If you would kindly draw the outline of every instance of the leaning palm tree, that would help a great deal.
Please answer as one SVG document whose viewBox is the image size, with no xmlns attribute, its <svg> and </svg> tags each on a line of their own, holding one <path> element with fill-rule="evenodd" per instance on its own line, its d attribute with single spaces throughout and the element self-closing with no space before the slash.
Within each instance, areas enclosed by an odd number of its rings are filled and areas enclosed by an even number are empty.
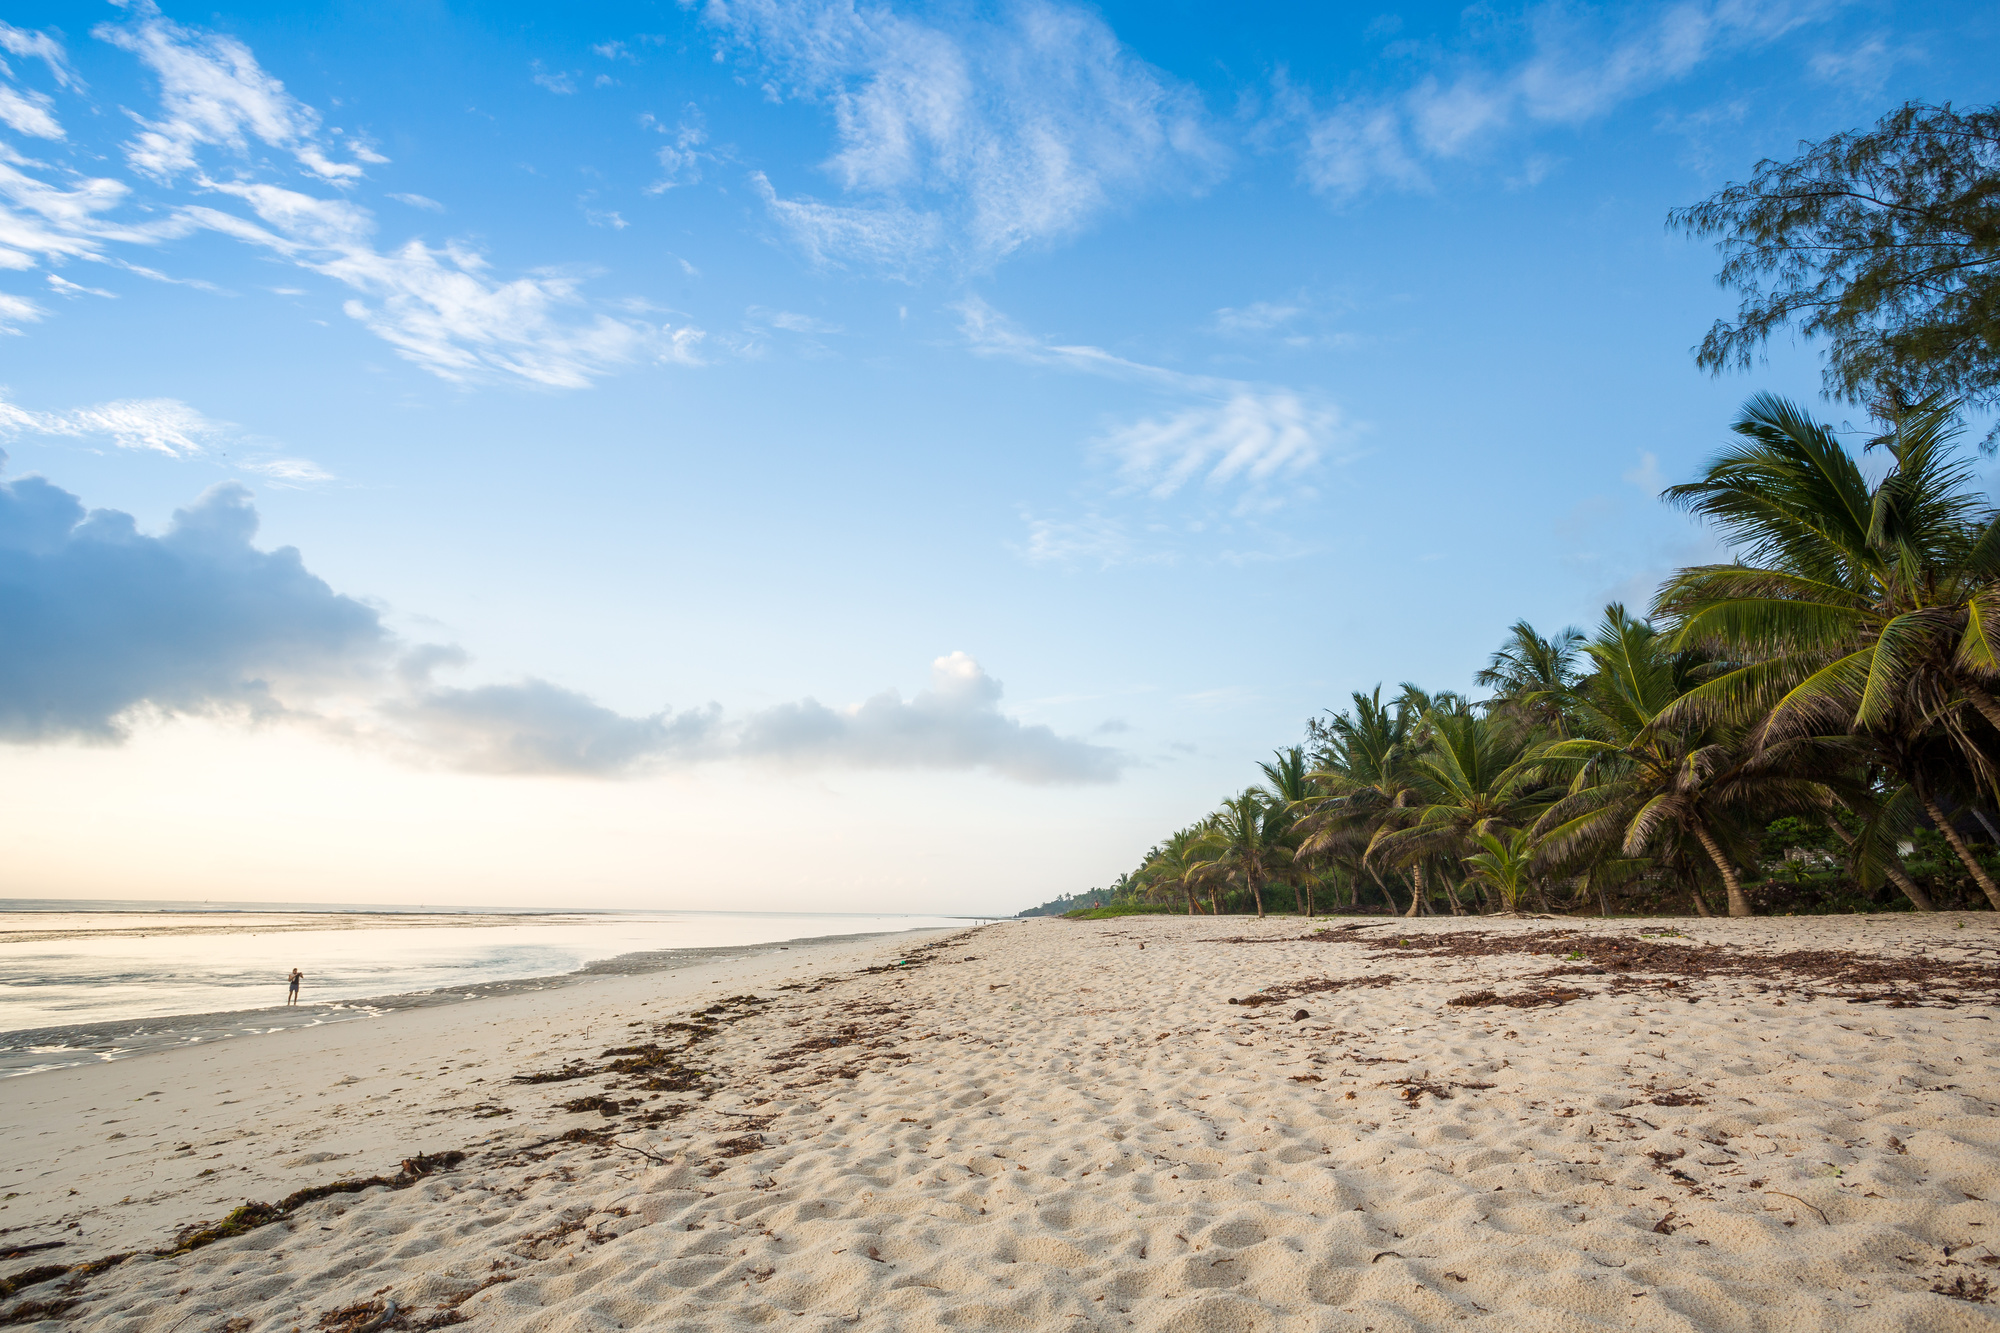
<svg viewBox="0 0 2000 1333">
<path fill-rule="evenodd" d="M 1267 914 L 1261 892 L 1263 884 L 1290 864 L 1293 854 L 1285 839 L 1290 820 L 1253 787 L 1223 802 L 1201 839 L 1204 849 L 1212 853 L 1212 864 L 1250 890 L 1259 918 Z"/>
<path fill-rule="evenodd" d="M 1894 464 L 1873 487 L 1830 430 L 1784 399 L 1762 394 L 1751 400 L 1733 428 L 1742 439 L 1711 461 L 1701 481 L 1668 489 L 1667 498 L 1712 522 L 1742 561 L 1682 569 L 1658 593 L 1655 612 L 1678 625 L 1677 642 L 1732 660 L 1736 665 L 1692 691 L 1676 712 L 1761 720 L 1755 744 L 1839 731 L 1864 739 L 1877 760 L 1911 786 L 1919 803 L 1995 908 L 2000 910 L 2000 887 L 1973 855 L 1945 809 L 1936 742 L 1946 741 L 1973 774 L 1974 789 L 2000 790 L 2000 551 L 2000 515 L 1975 493 L 1967 465 L 1955 453 L 1955 402 L 1939 398 L 1891 409 L 1891 431 L 1877 440 Z"/>
<path fill-rule="evenodd" d="M 1744 727 L 1713 720 L 1669 719 L 1668 712 L 1695 684 L 1700 658 L 1690 651 L 1673 651 L 1650 623 L 1632 618 L 1614 603 L 1587 649 L 1597 668 L 1584 687 L 1578 722 L 1586 734 L 1552 744 L 1541 755 L 1545 763 L 1574 769 L 1570 791 L 1542 817 L 1535 831 L 1555 856 L 1614 851 L 1629 857 L 1670 855 L 1683 840 L 1697 844 L 1722 877 L 1732 917 L 1753 914 L 1731 844 L 1736 814 L 1743 811 L 1812 813 L 1826 809 L 1832 798 L 1825 783 L 1802 775 L 1815 760 L 1824 772 L 1846 767 L 1847 758 L 1829 759 L 1830 746 L 1812 737 L 1751 746 Z"/>
</svg>

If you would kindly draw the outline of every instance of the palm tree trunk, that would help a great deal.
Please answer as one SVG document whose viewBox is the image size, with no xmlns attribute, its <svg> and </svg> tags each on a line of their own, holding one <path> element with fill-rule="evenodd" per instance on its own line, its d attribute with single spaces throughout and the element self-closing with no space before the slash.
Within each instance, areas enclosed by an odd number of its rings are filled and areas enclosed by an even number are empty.
<svg viewBox="0 0 2000 1333">
<path fill-rule="evenodd" d="M 1691 882 L 1690 887 L 1691 897 L 1700 917 L 1709 918 L 1714 915 L 1702 894 L 1698 885 Z"/>
<path fill-rule="evenodd" d="M 1885 858 L 1884 870 L 1888 877 L 1921 912 L 1932 912 L 1936 910 L 1926 892 L 1909 877 L 1897 858 L 1890 856 Z M 1845 847 L 1852 849 L 1856 840 L 1835 820 L 1829 817 L 1826 822 L 1828 826 Z"/>
<path fill-rule="evenodd" d="M 1412 918 L 1421 915 L 1425 904 L 1425 891 L 1422 862 L 1418 860 L 1413 865 L 1412 875 L 1413 885 L 1413 896 L 1412 903 L 1405 915 Z"/>
<path fill-rule="evenodd" d="M 1974 858 L 1964 841 L 1928 792 L 1919 787 L 1917 793 L 1933 823 L 1948 842 L 1984 893 L 1995 910 L 2000 912 L 2000 888 Z"/>
<path fill-rule="evenodd" d="M 1703 823 L 1696 819 L 1691 823 L 1694 832 L 1722 876 L 1727 890 L 1729 915 L 1733 917 L 1747 917 L 1755 915 L 1741 885 L 1740 875 Z"/>
<path fill-rule="evenodd" d="M 1260 877 L 1253 871 L 1246 874 L 1246 879 L 1252 892 L 1258 918 L 1262 920 L 1265 916 L 1265 910 L 1261 895 Z"/>
<path fill-rule="evenodd" d="M 2000 701 L 1984 690 L 1968 681 L 1960 681 L 1967 698 L 1995 729 L 2000 729 Z"/>
<path fill-rule="evenodd" d="M 1443 875 L 1443 880 L 1447 898 L 1454 916 L 1461 916 L 1465 915 L 1458 899 L 1452 879 L 1447 875 Z"/>
</svg>

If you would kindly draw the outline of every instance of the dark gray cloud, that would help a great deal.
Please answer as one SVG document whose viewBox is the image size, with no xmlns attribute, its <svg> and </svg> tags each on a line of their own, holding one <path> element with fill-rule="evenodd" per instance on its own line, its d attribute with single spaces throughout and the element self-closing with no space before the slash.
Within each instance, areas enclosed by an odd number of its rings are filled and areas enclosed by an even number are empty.
<svg viewBox="0 0 2000 1333">
<path fill-rule="evenodd" d="M 381 660 L 387 639 L 376 613 L 307 572 L 295 548 L 261 551 L 250 545 L 259 524 L 248 491 L 234 483 L 218 484 L 176 515 L 164 535 L 142 535 L 130 515 L 110 510 L 86 510 L 76 497 L 36 476 L 0 484 L 0 739 L 23 741 L 71 738 L 117 740 L 130 713 L 148 705 L 163 712 L 276 711 L 286 689 L 361 673 Z"/>
<path fill-rule="evenodd" d="M 892 690 L 844 710 L 806 699 L 728 721 L 718 705 L 628 717 L 574 690 L 540 679 L 462 687 L 438 684 L 434 672 L 467 662 L 457 647 L 401 645 L 372 608 L 335 591 L 306 569 L 296 548 L 262 551 L 253 544 L 259 522 L 248 491 L 236 483 L 218 484 L 176 515 L 163 535 L 144 535 L 127 513 L 86 509 L 76 496 L 34 476 L 0 484 L 0 742 L 121 741 L 136 718 L 150 714 L 233 714 L 306 720 L 359 743 L 384 746 L 423 762 L 481 773 L 614 776 L 661 765 L 737 757 L 789 765 L 885 769 L 987 770 L 1024 783 L 1112 782 L 1126 761 L 1120 752 L 1016 721 L 999 710 L 1001 686 L 962 652 L 935 661 L 930 686 L 906 702 Z"/>
<path fill-rule="evenodd" d="M 892 689 L 849 709 L 833 709 L 810 699 L 766 709 L 745 718 L 736 743 L 739 753 L 790 762 L 864 768 L 982 769 L 1035 785 L 1114 782 L 1125 762 L 1119 751 L 1059 735 L 1046 726 L 1024 724 L 998 711 L 1002 687 L 963 652 L 934 661 L 930 686 L 906 702 Z"/>
</svg>

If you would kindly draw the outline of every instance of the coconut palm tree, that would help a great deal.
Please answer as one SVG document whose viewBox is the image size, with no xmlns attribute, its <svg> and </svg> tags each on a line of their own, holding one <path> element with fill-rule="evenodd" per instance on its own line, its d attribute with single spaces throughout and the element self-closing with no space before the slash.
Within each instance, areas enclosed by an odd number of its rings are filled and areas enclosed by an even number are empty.
<svg viewBox="0 0 2000 1333">
<path fill-rule="evenodd" d="M 1274 751 L 1274 761 L 1259 762 L 1266 780 L 1262 789 L 1284 822 L 1284 836 L 1294 844 L 1294 854 L 1284 877 L 1294 890 L 1296 910 L 1309 917 L 1312 913 L 1311 890 L 1313 879 L 1306 860 L 1296 855 L 1297 837 L 1292 826 L 1321 793 L 1318 785 L 1311 777 L 1303 746 L 1294 746 Z"/>
<path fill-rule="evenodd" d="M 1665 855 L 1683 838 L 1697 844 L 1722 877 L 1732 917 L 1753 914 L 1733 853 L 1733 817 L 1744 811 L 1806 813 L 1824 812 L 1833 798 L 1826 784 L 1800 775 L 1813 760 L 1827 773 L 1849 766 L 1849 757 L 1829 758 L 1829 746 L 1813 737 L 1752 746 L 1745 727 L 1716 720 L 1666 720 L 1667 712 L 1695 685 L 1701 658 L 1689 650 L 1674 651 L 1650 623 L 1633 618 L 1615 603 L 1587 650 L 1597 668 L 1582 689 L 1577 718 L 1582 735 L 1550 744 L 1541 756 L 1546 763 L 1570 766 L 1575 775 L 1568 793 L 1546 812 L 1535 831 L 1556 855 L 1616 850 L 1627 856 Z"/>
<path fill-rule="evenodd" d="M 1567 720 L 1577 680 L 1585 635 L 1574 627 L 1566 627 L 1550 638 L 1542 638 L 1525 619 L 1510 627 L 1508 638 L 1493 655 L 1487 667 L 1474 674 L 1474 684 L 1496 691 L 1488 710 L 1514 713 L 1529 727 L 1539 728 L 1554 738 L 1567 735 Z"/>
<path fill-rule="evenodd" d="M 1189 916 L 1198 914 L 1196 891 L 1201 879 L 1196 870 L 1202 860 L 1197 843 L 1199 832 L 1197 828 L 1181 829 L 1169 837 L 1148 861 L 1142 872 L 1148 884 L 1155 892 L 1169 896 L 1178 894 L 1184 898 Z"/>
<path fill-rule="evenodd" d="M 1472 839 L 1486 850 L 1463 859 L 1476 876 L 1495 888 L 1509 913 L 1517 912 L 1519 902 L 1530 881 L 1530 871 L 1537 849 L 1537 842 L 1529 828 L 1506 830 L 1505 838 L 1490 829 L 1475 831 Z"/>
<path fill-rule="evenodd" d="M 1538 761 L 1541 747 L 1509 720 L 1479 716 L 1467 708 L 1425 713 L 1422 726 L 1430 744 L 1410 762 L 1411 798 L 1405 802 L 1399 819 L 1382 822 L 1371 840 L 1368 855 L 1412 863 L 1420 875 L 1426 857 L 1442 857 L 1449 864 L 1461 863 L 1478 843 L 1479 835 L 1532 824 L 1558 794 L 1548 788 Z M 1457 911 L 1456 896 L 1447 877 L 1446 889 Z"/>
<path fill-rule="evenodd" d="M 1296 820 L 1297 854 L 1316 859 L 1344 859 L 1358 876 L 1364 873 L 1376 881 L 1394 908 L 1394 899 L 1365 853 L 1376 831 L 1408 804 L 1414 793 L 1410 768 L 1411 733 L 1418 716 L 1405 700 L 1385 706 L 1379 685 L 1369 694 L 1353 693 L 1353 707 L 1309 724 L 1309 734 L 1315 746 L 1315 768 L 1308 776 L 1320 791 Z M 1408 915 L 1420 915 L 1423 899 L 1420 885 L 1413 895 Z"/>
<path fill-rule="evenodd" d="M 1282 873 L 1295 855 L 1285 841 L 1291 820 L 1256 789 L 1250 788 L 1235 797 L 1225 800 L 1198 841 L 1211 857 L 1209 864 L 1250 889 L 1258 917 L 1266 916 L 1261 887 L 1275 873 Z"/>
<path fill-rule="evenodd" d="M 1786 400 L 1762 394 L 1750 401 L 1732 429 L 1742 438 L 1711 461 L 1700 481 L 1668 489 L 1666 498 L 1712 522 L 1740 556 L 1740 563 L 1685 568 L 1668 581 L 1655 600 L 1656 613 L 1677 625 L 1677 644 L 1701 647 L 1736 664 L 1690 692 L 1676 713 L 1762 719 L 1754 743 L 1844 731 L 1867 740 L 1875 758 L 1902 779 L 1995 908 L 2000 910 L 2000 887 L 1975 858 L 1945 810 L 1936 741 L 1947 741 L 1987 791 L 2000 790 L 2000 699 L 2000 514 L 1975 494 L 1968 467 L 1956 454 L 1956 403 L 1936 397 L 1910 407 L 1890 406 L 1890 430 L 1871 444 L 1888 450 L 1893 466 L 1873 487 L 1832 431 Z"/>
</svg>

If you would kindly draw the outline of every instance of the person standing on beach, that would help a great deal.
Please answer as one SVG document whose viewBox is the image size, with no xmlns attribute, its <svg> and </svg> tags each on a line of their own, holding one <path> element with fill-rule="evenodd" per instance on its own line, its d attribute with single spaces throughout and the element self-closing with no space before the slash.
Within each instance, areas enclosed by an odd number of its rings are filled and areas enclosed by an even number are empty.
<svg viewBox="0 0 2000 1333">
<path fill-rule="evenodd" d="M 297 1003 L 303 976 L 302 972 L 295 967 L 291 971 L 288 978 L 288 990 L 287 1005 L 293 1005 Z"/>
</svg>

